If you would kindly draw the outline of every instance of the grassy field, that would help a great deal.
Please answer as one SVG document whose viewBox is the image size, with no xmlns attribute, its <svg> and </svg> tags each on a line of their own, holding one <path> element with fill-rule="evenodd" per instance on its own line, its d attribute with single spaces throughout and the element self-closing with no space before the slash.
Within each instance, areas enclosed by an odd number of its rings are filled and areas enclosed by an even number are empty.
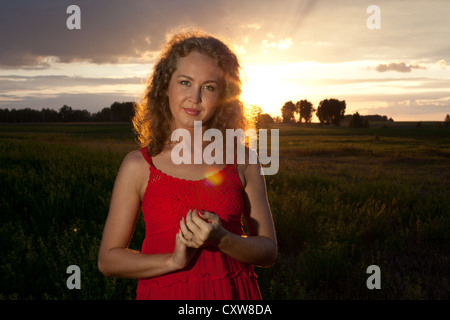
<svg viewBox="0 0 450 320">
<path fill-rule="evenodd" d="M 280 130 L 280 170 L 276 175 L 265 177 L 279 244 L 279 257 L 274 266 L 268 269 L 256 268 L 264 299 L 450 299 L 450 129 L 424 125 L 419 128 L 406 124 L 390 124 L 388 128 L 376 127 L 361 129 L 309 126 L 277 126 Z M 137 280 L 104 278 L 97 269 L 97 254 L 115 176 L 125 154 L 137 147 L 129 124 L 36 124 L 32 125 L 0 125 L 0 299 L 134 299 Z M 81 290 L 68 290 L 66 268 L 77 264 L 81 270 Z M 368 265 L 378 265 L 381 271 L 381 289 L 367 289 L 366 282 L 369 276 L 366 272 Z M 131 244 L 132 248 L 139 249 L 144 235 L 143 221 L 139 220 Z"/>
</svg>

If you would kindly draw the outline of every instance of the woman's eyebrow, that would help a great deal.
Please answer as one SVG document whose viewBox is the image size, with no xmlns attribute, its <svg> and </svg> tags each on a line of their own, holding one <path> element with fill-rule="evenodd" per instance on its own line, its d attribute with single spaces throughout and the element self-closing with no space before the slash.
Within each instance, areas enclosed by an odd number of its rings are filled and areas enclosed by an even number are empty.
<svg viewBox="0 0 450 320">
<path fill-rule="evenodd" d="M 182 74 L 181 73 L 178 77 L 178 78 L 181 77 L 186 78 L 190 80 L 193 80 L 193 78 L 189 76 Z"/>
<path fill-rule="evenodd" d="M 181 73 L 178 77 L 178 78 L 182 77 L 187 79 L 189 80 L 193 80 L 195 79 L 190 76 L 182 74 Z M 207 80 L 202 83 L 212 83 L 219 84 L 220 81 L 216 80 Z"/>
</svg>

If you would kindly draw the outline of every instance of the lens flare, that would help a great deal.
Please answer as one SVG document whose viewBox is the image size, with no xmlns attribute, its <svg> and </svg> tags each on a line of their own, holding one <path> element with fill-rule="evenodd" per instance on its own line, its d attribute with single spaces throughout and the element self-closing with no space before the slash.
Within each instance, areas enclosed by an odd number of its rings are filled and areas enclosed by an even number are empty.
<svg viewBox="0 0 450 320">
<path fill-rule="evenodd" d="M 212 173 L 210 172 L 206 172 L 205 175 L 204 184 L 212 187 L 220 185 L 223 181 L 223 175 L 222 171 L 221 171 L 210 174 Z"/>
</svg>

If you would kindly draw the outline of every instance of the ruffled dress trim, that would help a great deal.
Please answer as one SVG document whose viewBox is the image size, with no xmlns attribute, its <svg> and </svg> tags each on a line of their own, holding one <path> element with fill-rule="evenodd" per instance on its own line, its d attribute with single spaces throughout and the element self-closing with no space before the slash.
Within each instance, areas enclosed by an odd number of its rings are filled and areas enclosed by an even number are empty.
<svg viewBox="0 0 450 320">
<path fill-rule="evenodd" d="M 191 279 L 187 282 L 176 282 L 169 286 L 145 285 L 139 282 L 137 290 L 137 300 L 227 300 L 261 300 L 259 288 L 257 283 L 256 276 L 243 273 L 233 275 L 225 275 L 221 278 L 213 277 L 209 275 L 198 276 L 194 279 Z"/>
</svg>

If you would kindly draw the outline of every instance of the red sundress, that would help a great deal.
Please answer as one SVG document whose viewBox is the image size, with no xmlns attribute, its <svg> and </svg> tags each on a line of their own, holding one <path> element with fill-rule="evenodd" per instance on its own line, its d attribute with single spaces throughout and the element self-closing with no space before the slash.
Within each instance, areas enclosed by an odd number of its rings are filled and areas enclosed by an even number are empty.
<svg viewBox="0 0 450 320">
<path fill-rule="evenodd" d="M 146 228 L 146 233 L 141 252 L 147 254 L 172 253 L 175 245 L 175 237 L 179 229 L 179 222 L 187 213 L 191 209 L 200 209 L 212 212 L 219 216 L 223 227 L 236 234 L 243 235 L 242 215 L 244 208 L 243 188 L 236 170 L 236 166 L 229 164 L 219 172 L 201 180 L 186 180 L 172 177 L 160 171 L 154 167 L 146 147 L 140 149 L 144 157 L 149 164 L 150 176 L 142 203 L 142 210 Z M 196 254 L 188 266 L 181 270 L 160 276 L 138 280 L 137 295 L 137 300 L 209 300 L 213 299 L 222 300 L 260 300 L 261 296 L 253 266 L 249 264 L 242 263 L 232 258 L 213 247 L 204 247 L 197 250 Z"/>
</svg>

